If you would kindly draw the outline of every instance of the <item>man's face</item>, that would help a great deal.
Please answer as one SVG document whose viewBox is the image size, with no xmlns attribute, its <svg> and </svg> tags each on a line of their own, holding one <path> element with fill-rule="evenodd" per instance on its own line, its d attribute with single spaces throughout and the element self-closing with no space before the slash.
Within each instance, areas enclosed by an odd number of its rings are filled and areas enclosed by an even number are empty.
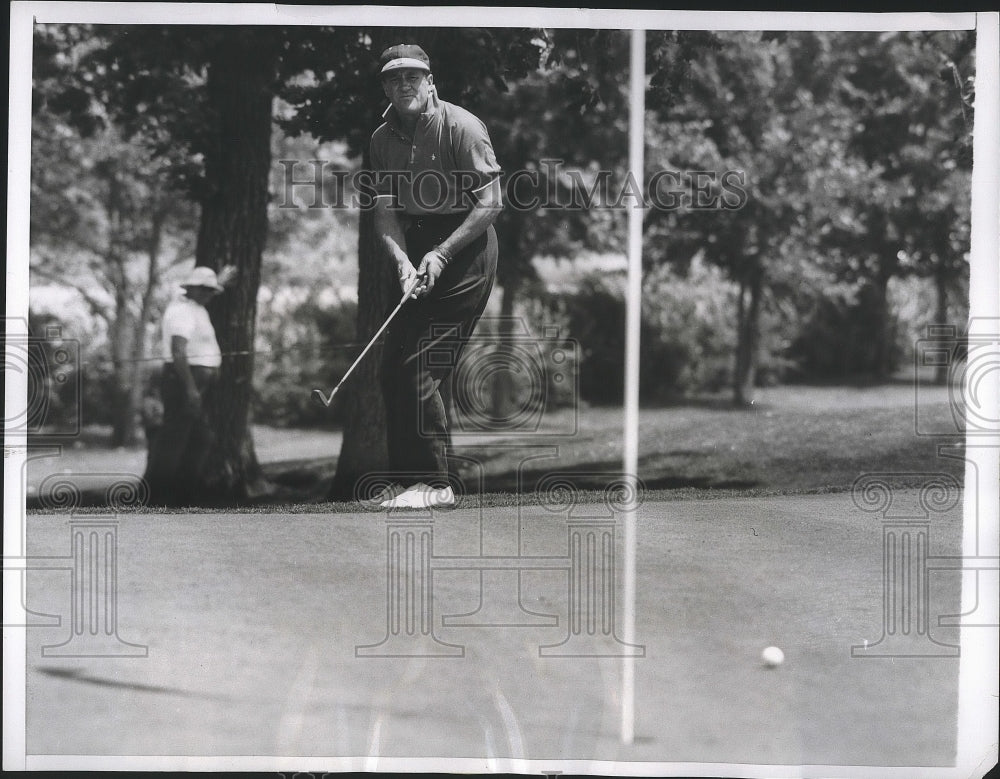
<svg viewBox="0 0 1000 779">
<path fill-rule="evenodd" d="M 215 292 L 212 288 L 197 286 L 185 287 L 186 291 L 187 297 L 193 300 L 200 305 L 206 306 L 211 299 L 215 296 Z"/>
<path fill-rule="evenodd" d="M 391 72 L 382 78 L 382 83 L 385 94 L 395 109 L 401 116 L 412 117 L 418 116 L 426 110 L 433 78 L 432 74 L 415 68 L 404 68 Z"/>
</svg>

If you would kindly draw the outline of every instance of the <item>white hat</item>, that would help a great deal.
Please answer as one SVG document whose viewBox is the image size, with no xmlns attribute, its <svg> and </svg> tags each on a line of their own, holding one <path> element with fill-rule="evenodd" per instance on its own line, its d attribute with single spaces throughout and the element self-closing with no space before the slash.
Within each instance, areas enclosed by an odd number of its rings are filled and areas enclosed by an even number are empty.
<svg viewBox="0 0 1000 779">
<path fill-rule="evenodd" d="M 430 73 L 430 60 L 422 48 L 414 44 L 397 44 L 386 49 L 380 57 L 380 72 L 383 76 L 388 72 L 395 70 L 407 68 L 417 69 Z"/>
<path fill-rule="evenodd" d="M 225 290 L 219 283 L 215 271 L 207 266 L 196 266 L 191 272 L 186 280 L 180 284 L 183 287 L 203 287 L 213 289 L 216 293 L 220 293 Z"/>
</svg>

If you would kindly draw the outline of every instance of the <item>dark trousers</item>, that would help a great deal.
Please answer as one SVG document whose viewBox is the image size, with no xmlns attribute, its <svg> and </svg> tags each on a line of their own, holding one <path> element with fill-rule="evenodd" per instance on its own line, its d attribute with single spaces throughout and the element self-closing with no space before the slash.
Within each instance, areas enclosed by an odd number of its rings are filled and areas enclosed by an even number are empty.
<svg viewBox="0 0 1000 779">
<path fill-rule="evenodd" d="M 161 395 L 163 406 L 163 422 L 150 445 L 144 478 L 149 489 L 149 503 L 155 505 L 191 505 L 196 499 L 195 488 L 202 474 L 212 440 L 212 436 L 204 411 L 208 407 L 216 384 L 217 369 L 191 366 L 191 371 L 202 400 L 200 408 L 192 409 L 188 403 L 183 382 L 173 363 L 166 363 L 161 374 Z"/>
<path fill-rule="evenodd" d="M 381 368 L 381 387 L 387 415 L 387 441 L 390 468 L 402 485 L 409 485 L 421 481 L 436 487 L 448 485 L 447 452 L 450 440 L 446 408 L 441 396 L 441 385 L 450 377 L 487 304 L 496 274 L 497 240 L 495 230 L 491 228 L 454 257 L 442 273 L 428 297 L 408 301 L 387 329 Z M 426 252 L 449 236 L 464 219 L 464 215 L 414 218 L 406 232 L 407 253 L 414 267 L 418 266 Z"/>
</svg>

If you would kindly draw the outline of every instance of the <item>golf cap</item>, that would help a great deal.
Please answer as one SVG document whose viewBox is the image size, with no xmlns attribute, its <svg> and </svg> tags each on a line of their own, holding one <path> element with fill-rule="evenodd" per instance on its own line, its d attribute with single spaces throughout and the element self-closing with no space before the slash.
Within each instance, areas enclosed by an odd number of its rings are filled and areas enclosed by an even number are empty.
<svg viewBox="0 0 1000 779">
<path fill-rule="evenodd" d="M 209 267 L 203 266 L 195 266 L 185 281 L 180 285 L 183 287 L 203 287 L 211 289 L 218 293 L 224 292 L 224 288 L 219 283 L 215 271 Z"/>
<path fill-rule="evenodd" d="M 427 72 L 431 71 L 429 58 L 422 48 L 414 44 L 398 44 L 385 49 L 380 58 L 380 74 L 406 68 L 418 69 Z"/>
</svg>

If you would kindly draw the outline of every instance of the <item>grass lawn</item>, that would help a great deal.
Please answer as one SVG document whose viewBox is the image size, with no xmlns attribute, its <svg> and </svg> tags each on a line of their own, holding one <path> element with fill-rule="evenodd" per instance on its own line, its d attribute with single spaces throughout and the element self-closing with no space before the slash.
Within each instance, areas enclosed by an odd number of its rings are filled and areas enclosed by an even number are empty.
<svg viewBox="0 0 1000 779">
<path fill-rule="evenodd" d="M 962 437 L 927 437 L 916 434 L 913 386 L 905 383 L 864 388 L 787 386 L 760 389 L 751 409 L 733 409 L 724 397 L 702 398 L 664 407 L 643 409 L 640 416 L 640 475 L 646 499 L 705 498 L 738 495 L 797 494 L 848 490 L 861 474 L 886 471 L 900 475 L 891 480 L 901 486 L 919 486 L 925 473 L 944 472 L 963 480 L 963 461 L 937 455 L 939 444 L 961 443 Z M 622 408 L 564 409 L 546 416 L 538 431 L 529 435 L 456 434 L 454 446 L 458 473 L 469 493 L 479 493 L 484 504 L 496 505 L 545 499 L 546 488 L 557 475 L 564 488 L 599 498 L 608 483 L 622 474 Z M 340 432 L 254 428 L 256 451 L 275 490 L 256 507 L 263 511 L 357 510 L 357 503 L 323 503 L 326 487 L 334 474 L 341 441 Z M 141 475 L 145 462 L 145 449 L 111 449 L 102 443 L 102 431 L 96 429 L 63 449 L 59 455 L 30 460 L 27 477 L 30 508 L 36 496 L 62 474 L 86 490 L 102 491 L 119 474 Z M 952 418 L 947 387 L 921 395 L 923 418 L 945 422 Z"/>
</svg>

